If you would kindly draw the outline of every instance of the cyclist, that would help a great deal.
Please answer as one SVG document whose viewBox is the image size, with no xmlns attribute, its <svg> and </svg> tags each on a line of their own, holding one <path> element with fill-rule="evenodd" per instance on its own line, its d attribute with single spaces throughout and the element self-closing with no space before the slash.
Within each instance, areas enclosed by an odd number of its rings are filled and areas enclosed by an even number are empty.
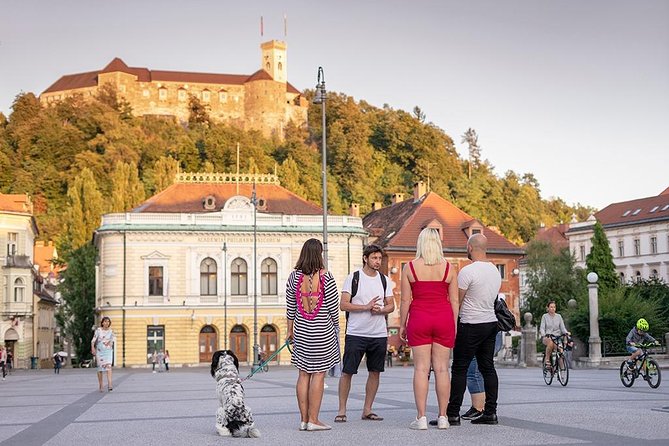
<svg viewBox="0 0 669 446">
<path fill-rule="evenodd" d="M 546 365 L 550 366 L 550 360 L 552 352 L 556 345 L 554 341 L 550 337 L 551 335 L 556 336 L 564 335 L 568 333 L 563 320 L 560 314 L 556 313 L 556 301 L 549 301 L 547 308 L 547 312 L 542 317 L 540 327 L 540 333 L 543 343 L 546 347 L 546 352 L 545 357 Z"/>
<path fill-rule="evenodd" d="M 659 344 L 653 337 L 648 334 L 649 324 L 644 318 L 640 318 L 627 336 L 626 341 L 626 349 L 631 354 L 627 362 L 630 367 L 634 366 L 635 360 L 642 354 L 642 350 L 636 347 L 636 344 L 647 342 L 651 342 Z"/>
</svg>

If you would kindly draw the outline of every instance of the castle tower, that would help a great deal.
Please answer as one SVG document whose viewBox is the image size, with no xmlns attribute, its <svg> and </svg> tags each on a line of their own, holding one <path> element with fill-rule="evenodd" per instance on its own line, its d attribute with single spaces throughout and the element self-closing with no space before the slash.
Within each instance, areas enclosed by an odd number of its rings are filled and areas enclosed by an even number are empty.
<svg viewBox="0 0 669 446">
<path fill-rule="evenodd" d="M 268 72 L 272 77 L 275 82 L 287 83 L 287 46 L 285 42 L 276 40 L 272 40 L 261 44 L 262 59 L 261 68 Z"/>
</svg>

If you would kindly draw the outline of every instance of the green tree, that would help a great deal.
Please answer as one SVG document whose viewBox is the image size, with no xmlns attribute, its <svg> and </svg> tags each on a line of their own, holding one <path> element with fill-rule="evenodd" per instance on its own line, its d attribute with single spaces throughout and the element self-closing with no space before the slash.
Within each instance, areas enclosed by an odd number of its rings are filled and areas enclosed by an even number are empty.
<svg viewBox="0 0 669 446">
<path fill-rule="evenodd" d="M 77 358 L 81 361 L 91 358 L 90 345 L 93 334 L 95 303 L 95 264 L 97 253 L 96 248 L 91 244 L 86 244 L 66 254 L 63 259 L 68 266 L 61 274 L 62 280 L 58 287 L 62 297 L 62 303 L 58 308 L 56 316 L 57 322 L 64 332 L 64 336 L 72 340 Z"/>
<path fill-rule="evenodd" d="M 129 163 L 124 163 L 117 160 L 112 176 L 111 212 L 125 212 L 141 203 L 145 197 L 144 187 L 138 176 L 137 166 L 133 162 Z"/>
<path fill-rule="evenodd" d="M 100 225 L 100 219 L 103 212 L 103 207 L 102 196 L 98 189 L 93 173 L 85 167 L 81 172 L 74 180 L 67 193 L 69 205 L 65 215 L 65 233 L 61 245 L 62 251 L 75 250 L 81 247 L 90 241 L 96 228 Z"/>
<path fill-rule="evenodd" d="M 549 242 L 533 241 L 528 244 L 526 249 L 527 269 L 526 283 L 528 291 L 524 306 L 523 312 L 529 311 L 533 315 L 534 321 L 538 321 L 545 312 L 548 301 L 555 300 L 559 311 L 567 310 L 567 302 L 573 298 L 580 304 L 587 305 L 587 294 L 582 271 L 575 268 L 575 260 L 570 253 L 568 248 L 556 251 Z"/>
<path fill-rule="evenodd" d="M 592 245 L 590 252 L 586 257 L 586 264 L 588 272 L 596 272 L 599 278 L 598 281 L 600 291 L 605 292 L 612 290 L 618 287 L 620 283 L 616 273 L 615 266 L 609 242 L 602 227 L 601 223 L 596 222 L 594 226 L 594 232 L 591 239 Z"/>
<path fill-rule="evenodd" d="M 196 96 L 190 94 L 189 99 L 189 113 L 188 124 L 190 128 L 201 126 L 207 127 L 210 125 L 211 121 L 209 114 L 209 107 L 207 104 L 203 104 Z"/>
<path fill-rule="evenodd" d="M 600 335 L 604 343 L 604 347 L 613 352 L 624 354 L 625 338 L 640 317 L 645 317 L 648 321 L 655 338 L 661 338 L 663 334 L 669 330 L 669 326 L 662 303 L 656 299 L 640 299 L 632 293 L 628 293 L 623 287 L 618 287 L 605 294 L 600 294 L 599 301 L 599 323 Z M 569 317 L 570 328 L 577 338 L 585 341 L 589 336 L 589 309 L 587 303 L 579 304 Z"/>
<path fill-rule="evenodd" d="M 155 162 L 153 169 L 149 170 L 144 180 L 150 190 L 155 194 L 159 193 L 174 183 L 176 179 L 176 176 L 179 171 L 179 162 L 170 157 L 162 157 Z"/>
</svg>

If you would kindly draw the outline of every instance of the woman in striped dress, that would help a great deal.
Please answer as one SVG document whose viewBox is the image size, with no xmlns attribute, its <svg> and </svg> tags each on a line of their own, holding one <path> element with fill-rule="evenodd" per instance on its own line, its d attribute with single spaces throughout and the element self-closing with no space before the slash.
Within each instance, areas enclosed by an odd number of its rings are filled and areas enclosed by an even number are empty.
<svg viewBox="0 0 669 446">
<path fill-rule="evenodd" d="M 295 365 L 299 372 L 296 388 L 299 409 L 301 416 L 300 430 L 316 431 L 332 429 L 318 419 L 323 395 L 325 372 L 340 361 L 340 352 L 338 340 L 339 324 L 338 292 L 334 278 L 330 272 L 324 270 L 322 253 L 324 248 L 318 239 L 308 239 L 303 246 L 294 271 L 289 276 L 286 286 L 286 294 L 288 329 L 287 338 L 292 339 L 293 347 L 291 362 Z"/>
</svg>

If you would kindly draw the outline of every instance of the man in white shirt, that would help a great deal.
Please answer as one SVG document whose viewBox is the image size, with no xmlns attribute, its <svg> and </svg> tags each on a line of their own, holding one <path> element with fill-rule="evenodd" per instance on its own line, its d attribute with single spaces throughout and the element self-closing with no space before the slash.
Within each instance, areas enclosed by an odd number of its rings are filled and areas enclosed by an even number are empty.
<svg viewBox="0 0 669 446">
<path fill-rule="evenodd" d="M 346 422 L 346 407 L 351 385 L 352 375 L 357 374 L 363 355 L 366 356 L 368 375 L 362 419 L 366 420 L 379 421 L 384 420 L 371 410 L 379 385 L 380 373 L 384 371 L 388 335 L 386 316 L 394 311 L 393 282 L 386 276 L 379 272 L 383 256 L 383 250 L 375 245 L 368 245 L 363 252 L 363 268 L 349 275 L 344 282 L 340 304 L 340 309 L 347 312 L 347 322 L 342 373 L 339 382 L 339 410 L 334 422 Z"/>
<path fill-rule="evenodd" d="M 458 275 L 458 282 L 460 305 L 460 311 L 453 357 L 451 385 L 451 392 L 447 412 L 449 424 L 454 427 L 460 424 L 460 410 L 466 386 L 467 370 L 473 358 L 476 357 L 479 370 L 484 379 L 485 401 L 483 415 L 470 421 L 474 424 L 498 424 L 496 411 L 498 390 L 498 381 L 493 360 L 496 336 L 498 331 L 494 303 L 501 287 L 501 276 L 496 266 L 487 260 L 487 238 L 482 234 L 473 234 L 467 242 L 468 257 L 473 263 L 462 268 Z"/>
</svg>

